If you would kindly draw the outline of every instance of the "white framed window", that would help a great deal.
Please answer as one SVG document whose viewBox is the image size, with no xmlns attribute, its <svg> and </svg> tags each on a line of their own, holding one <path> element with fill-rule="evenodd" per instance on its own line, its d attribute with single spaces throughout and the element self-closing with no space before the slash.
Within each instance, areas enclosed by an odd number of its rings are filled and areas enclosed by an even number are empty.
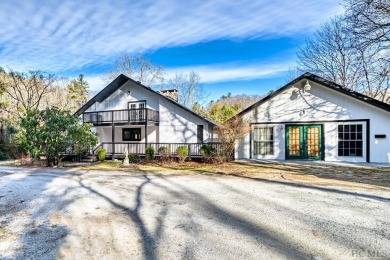
<svg viewBox="0 0 390 260">
<path fill-rule="evenodd" d="M 358 156 L 363 157 L 363 124 L 344 124 L 338 126 L 338 156 Z"/>
<path fill-rule="evenodd" d="M 253 135 L 254 147 L 254 155 L 273 155 L 274 153 L 274 127 L 270 127 L 264 126 L 266 127 L 255 127 L 254 130 Z"/>
</svg>

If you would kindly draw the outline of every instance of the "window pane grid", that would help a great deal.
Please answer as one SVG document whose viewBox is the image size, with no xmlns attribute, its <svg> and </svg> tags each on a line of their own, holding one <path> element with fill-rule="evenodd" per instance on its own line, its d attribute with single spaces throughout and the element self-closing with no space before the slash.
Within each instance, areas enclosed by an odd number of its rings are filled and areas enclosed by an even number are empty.
<svg viewBox="0 0 390 260">
<path fill-rule="evenodd" d="M 308 129 L 307 136 L 308 156 L 312 157 L 316 157 L 320 156 L 320 144 L 319 142 L 320 128 L 316 127 L 311 127 L 309 128 Z"/>
<path fill-rule="evenodd" d="M 300 128 L 298 127 L 293 127 L 289 128 L 289 156 L 300 156 L 301 154 L 300 135 Z"/>
<path fill-rule="evenodd" d="M 122 140 L 125 141 L 140 141 L 141 139 L 141 129 L 139 128 L 130 128 L 128 129 L 123 129 L 122 136 Z"/>
<path fill-rule="evenodd" d="M 254 155 L 273 155 L 274 153 L 274 143 L 273 138 L 274 140 L 273 131 L 273 127 L 258 127 L 254 129 Z"/>
<path fill-rule="evenodd" d="M 350 125 L 338 125 L 338 156 L 363 156 L 363 128 L 361 124 L 354 124 Z"/>
</svg>

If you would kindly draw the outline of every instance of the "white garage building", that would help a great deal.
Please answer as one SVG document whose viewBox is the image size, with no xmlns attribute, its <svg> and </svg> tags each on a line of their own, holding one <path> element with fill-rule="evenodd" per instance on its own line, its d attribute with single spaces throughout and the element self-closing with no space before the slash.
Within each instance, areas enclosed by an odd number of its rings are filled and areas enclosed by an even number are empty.
<svg viewBox="0 0 390 260">
<path fill-rule="evenodd" d="M 239 159 L 316 160 L 354 162 L 369 162 L 390 163 L 390 105 L 350 90 L 310 73 L 306 73 L 239 113 L 251 125 L 251 132 L 236 144 L 235 158 Z"/>
</svg>

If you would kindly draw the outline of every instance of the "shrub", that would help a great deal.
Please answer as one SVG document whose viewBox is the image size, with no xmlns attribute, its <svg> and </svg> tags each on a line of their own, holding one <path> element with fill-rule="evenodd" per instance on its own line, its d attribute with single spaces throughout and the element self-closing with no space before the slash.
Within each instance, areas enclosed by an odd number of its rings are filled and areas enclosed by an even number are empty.
<svg viewBox="0 0 390 260">
<path fill-rule="evenodd" d="M 0 150 L 0 160 L 5 160 L 9 159 L 9 156 L 7 152 Z"/>
<path fill-rule="evenodd" d="M 178 148 L 177 146 L 176 152 L 180 162 L 184 162 L 185 160 L 188 156 L 188 147 L 186 146 L 179 146 Z"/>
<path fill-rule="evenodd" d="M 105 159 L 107 152 L 107 150 L 103 148 L 99 148 L 96 152 L 97 156 L 99 161 L 103 162 Z"/>
<path fill-rule="evenodd" d="M 160 148 L 159 146 L 158 152 L 160 156 L 160 159 L 163 161 L 168 161 L 170 157 L 171 152 L 170 151 L 170 147 L 165 146 L 161 146 Z"/>
<path fill-rule="evenodd" d="M 139 157 L 138 155 L 133 153 L 129 153 L 128 156 L 130 164 L 131 163 L 138 163 L 139 161 Z"/>
<path fill-rule="evenodd" d="M 201 146 L 199 150 L 201 155 L 202 155 L 203 160 L 207 162 L 213 162 L 216 156 L 216 149 L 212 147 L 213 146 L 209 144 L 205 144 Z"/>
<path fill-rule="evenodd" d="M 145 156 L 147 161 L 150 161 L 154 159 L 154 153 L 155 151 L 153 147 L 152 146 L 148 146 L 145 151 Z"/>
<path fill-rule="evenodd" d="M 165 146 L 161 146 L 160 148 L 159 146 L 158 153 L 161 155 L 169 155 L 170 153 L 170 148 Z"/>
<path fill-rule="evenodd" d="M 211 147 L 213 146 L 209 144 L 205 144 L 201 146 L 199 150 L 202 155 L 210 155 L 214 153 L 215 153 L 215 148 Z"/>
</svg>

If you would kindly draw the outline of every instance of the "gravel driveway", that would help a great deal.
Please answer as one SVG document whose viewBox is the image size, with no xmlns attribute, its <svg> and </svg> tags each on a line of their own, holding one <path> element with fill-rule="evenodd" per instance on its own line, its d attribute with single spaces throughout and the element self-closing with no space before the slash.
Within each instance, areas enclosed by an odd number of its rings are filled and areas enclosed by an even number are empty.
<svg viewBox="0 0 390 260">
<path fill-rule="evenodd" d="M 359 189 L 315 186 L 271 179 L 265 180 L 244 177 L 209 175 L 166 175 L 114 172 L 26 169 L 0 167 L 0 253 L 2 259 L 51 259 L 55 258 L 78 259 L 288 259 L 329 259 L 390 258 L 390 189 Z"/>
</svg>

